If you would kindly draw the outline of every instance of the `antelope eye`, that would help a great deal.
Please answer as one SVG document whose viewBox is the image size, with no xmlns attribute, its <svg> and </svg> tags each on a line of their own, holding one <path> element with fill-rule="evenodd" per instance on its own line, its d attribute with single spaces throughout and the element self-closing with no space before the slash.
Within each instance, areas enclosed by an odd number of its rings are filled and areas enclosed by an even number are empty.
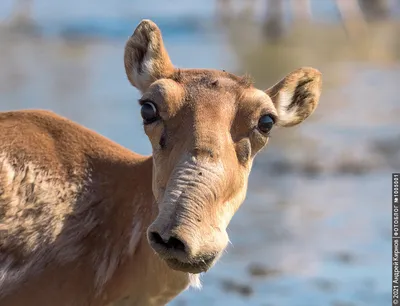
<svg viewBox="0 0 400 306">
<path fill-rule="evenodd" d="M 261 116 L 258 122 L 258 128 L 261 132 L 265 134 L 269 134 L 274 124 L 274 119 L 269 115 L 265 115 Z"/>
<path fill-rule="evenodd" d="M 158 112 L 156 106 L 152 103 L 150 102 L 146 102 L 142 105 L 141 110 L 141 115 L 143 119 L 145 124 L 149 124 L 159 119 L 159 117 Z"/>
</svg>

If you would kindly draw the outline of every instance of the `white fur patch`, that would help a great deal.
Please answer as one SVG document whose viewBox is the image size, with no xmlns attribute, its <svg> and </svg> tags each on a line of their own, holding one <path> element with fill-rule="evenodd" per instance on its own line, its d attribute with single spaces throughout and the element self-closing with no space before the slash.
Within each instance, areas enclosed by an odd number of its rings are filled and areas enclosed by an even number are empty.
<svg viewBox="0 0 400 306">
<path fill-rule="evenodd" d="M 193 274 L 189 273 L 189 285 L 192 289 L 193 288 L 200 290 L 202 287 L 200 276 L 200 274 Z"/>
<path fill-rule="evenodd" d="M 285 91 L 283 90 L 279 92 L 279 104 L 278 102 L 279 107 L 278 111 L 279 115 L 279 120 L 283 125 L 287 124 L 296 120 L 297 116 L 298 107 L 296 106 L 292 107 L 289 111 L 288 108 L 293 100 L 293 93 L 289 91 Z"/>
<path fill-rule="evenodd" d="M 108 245 L 101 256 L 95 261 L 95 265 L 99 260 L 99 264 L 97 268 L 96 275 L 96 283 L 97 293 L 100 293 L 100 290 L 107 282 L 113 275 L 120 261 L 121 255 L 120 251 L 115 250 L 113 245 Z"/>
<path fill-rule="evenodd" d="M 141 237 L 141 221 L 139 220 L 134 219 L 132 228 L 131 237 L 129 241 L 128 248 L 128 253 L 129 255 L 133 255 Z"/>
<path fill-rule="evenodd" d="M 133 74 L 133 79 L 138 88 L 142 91 L 148 86 L 151 80 L 151 76 L 153 72 L 153 66 L 152 53 L 148 49 L 142 62 L 140 63 L 134 63 L 133 67 L 132 76 Z M 141 67 L 141 73 L 139 73 L 139 67 Z"/>
</svg>

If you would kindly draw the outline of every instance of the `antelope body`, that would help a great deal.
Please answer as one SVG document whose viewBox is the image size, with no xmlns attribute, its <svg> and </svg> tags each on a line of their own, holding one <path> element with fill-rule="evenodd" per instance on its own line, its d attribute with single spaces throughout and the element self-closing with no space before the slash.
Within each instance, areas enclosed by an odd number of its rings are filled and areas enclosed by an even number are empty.
<svg viewBox="0 0 400 306">
<path fill-rule="evenodd" d="M 125 50 L 125 68 L 129 81 L 144 94 L 140 100 L 145 131 L 153 147 L 153 156 L 140 156 L 90 130 L 51 112 L 38 110 L 15 111 L 0 113 L 0 306 L 39 305 L 96 305 L 164 305 L 189 286 L 199 286 L 198 274 L 208 270 L 216 261 L 228 243 L 226 229 L 230 220 L 245 198 L 248 177 L 254 156 L 266 145 L 272 126 L 290 126 L 300 123 L 313 112 L 318 102 L 321 88 L 321 74 L 311 67 L 296 70 L 265 92 L 254 88 L 247 78 L 242 78 L 223 71 L 200 69 L 178 69 L 173 66 L 163 44 L 160 30 L 152 21 L 143 20 L 128 41 Z"/>
</svg>

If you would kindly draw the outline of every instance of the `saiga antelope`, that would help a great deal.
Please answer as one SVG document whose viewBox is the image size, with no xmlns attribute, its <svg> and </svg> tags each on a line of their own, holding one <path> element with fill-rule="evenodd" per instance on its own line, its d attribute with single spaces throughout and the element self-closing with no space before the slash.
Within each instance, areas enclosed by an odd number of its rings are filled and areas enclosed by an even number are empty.
<svg viewBox="0 0 400 306">
<path fill-rule="evenodd" d="M 254 157 L 267 143 L 271 129 L 275 126 L 287 127 L 299 124 L 313 112 L 317 105 L 321 89 L 321 74 L 313 68 L 303 68 L 296 70 L 266 91 L 255 89 L 249 79 L 222 71 L 203 69 L 179 69 L 174 67 L 164 46 L 160 30 L 152 21 L 143 20 L 126 43 L 124 61 L 128 80 L 143 94 L 140 101 L 144 130 L 152 145 L 153 156 L 140 156 L 90 130 L 51 112 L 38 110 L 0 112 L 0 306 L 55 305 L 93 306 L 118 305 L 163 305 L 191 285 L 198 285 L 198 274 L 207 270 L 214 264 L 228 243 L 227 227 L 230 220 L 245 198 L 248 178 Z"/>
</svg>

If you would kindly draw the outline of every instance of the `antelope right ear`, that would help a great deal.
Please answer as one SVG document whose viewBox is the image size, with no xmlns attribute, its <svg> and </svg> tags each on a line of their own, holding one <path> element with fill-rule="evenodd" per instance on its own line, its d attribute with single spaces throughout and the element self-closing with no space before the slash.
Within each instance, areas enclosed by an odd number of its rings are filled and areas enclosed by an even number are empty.
<svg viewBox="0 0 400 306">
<path fill-rule="evenodd" d="M 158 79 L 166 77 L 170 75 L 174 72 L 174 67 L 165 48 L 160 30 L 155 23 L 150 20 L 142 20 L 135 30 L 133 34 L 126 43 L 124 57 L 125 70 L 130 83 L 137 88 L 143 93 L 152 83 Z"/>
<path fill-rule="evenodd" d="M 318 70 L 308 67 L 303 67 L 290 73 L 279 82 L 267 90 L 265 91 L 270 97 L 275 106 L 278 111 L 278 125 L 287 127 L 296 125 L 300 123 L 310 116 L 316 108 L 318 104 L 322 87 L 322 75 Z"/>
</svg>

